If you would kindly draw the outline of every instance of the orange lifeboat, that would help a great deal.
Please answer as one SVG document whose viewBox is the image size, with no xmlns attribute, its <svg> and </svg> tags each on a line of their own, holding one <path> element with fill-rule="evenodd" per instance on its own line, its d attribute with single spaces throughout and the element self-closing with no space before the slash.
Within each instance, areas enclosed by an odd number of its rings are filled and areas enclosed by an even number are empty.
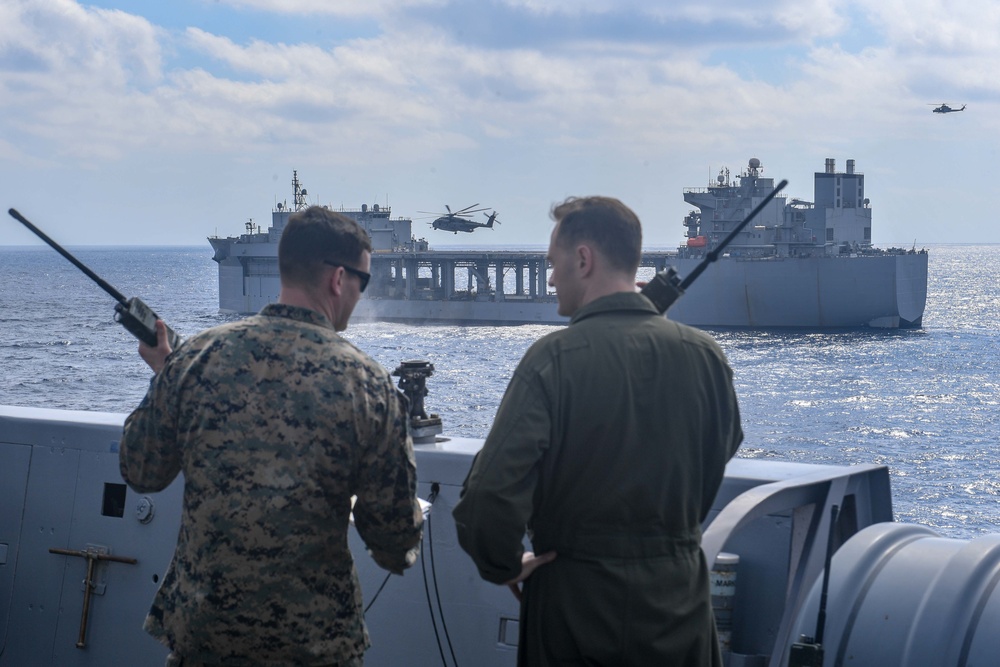
<svg viewBox="0 0 1000 667">
<path fill-rule="evenodd" d="M 702 235 L 687 239 L 687 246 L 692 248 L 699 247 L 705 247 L 707 244 L 707 237 Z"/>
</svg>

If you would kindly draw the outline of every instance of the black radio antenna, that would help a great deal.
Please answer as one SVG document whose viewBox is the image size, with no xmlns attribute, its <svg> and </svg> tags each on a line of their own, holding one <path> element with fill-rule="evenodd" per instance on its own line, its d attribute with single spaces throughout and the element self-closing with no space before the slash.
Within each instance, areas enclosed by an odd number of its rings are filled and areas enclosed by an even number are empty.
<svg viewBox="0 0 1000 667">
<path fill-rule="evenodd" d="M 118 302 L 115 306 L 115 320 L 121 324 L 134 336 L 152 347 L 158 346 L 155 325 L 158 316 L 138 297 L 127 299 L 124 295 L 42 231 L 13 208 L 7 212 L 79 269 Z M 171 349 L 176 349 L 181 342 L 181 338 L 168 325 L 167 330 L 167 339 Z"/>
<path fill-rule="evenodd" d="M 20 222 L 37 236 L 78 268 L 95 282 L 105 291 L 123 305 L 127 303 L 127 298 L 120 292 L 47 235 L 13 208 L 9 208 L 8 213 Z"/>
<path fill-rule="evenodd" d="M 743 228 L 788 184 L 788 180 L 783 180 L 715 247 L 705 257 L 682 281 L 673 266 L 656 273 L 650 281 L 642 288 L 641 293 L 651 300 L 654 305 L 661 314 L 666 312 L 669 308 L 707 267 L 718 259 L 722 252 Z"/>
</svg>

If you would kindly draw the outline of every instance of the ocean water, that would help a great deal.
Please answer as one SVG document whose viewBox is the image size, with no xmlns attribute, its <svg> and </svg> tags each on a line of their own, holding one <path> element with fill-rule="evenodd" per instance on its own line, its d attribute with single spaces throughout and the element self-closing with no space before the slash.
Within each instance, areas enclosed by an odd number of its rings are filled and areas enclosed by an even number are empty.
<svg viewBox="0 0 1000 667">
<path fill-rule="evenodd" d="M 875 463 L 890 466 L 896 520 L 924 524 L 951 538 L 1000 531 L 1000 322 L 1000 246 L 931 245 L 929 287 L 923 329 L 907 331 L 713 331 L 733 366 L 746 437 L 738 457 L 841 464 Z M 45 246 L 0 248 L 0 404 L 127 413 L 141 400 L 151 373 L 136 354 L 137 342 L 112 318 L 114 301 L 60 255 Z M 446 434 L 485 437 L 513 368 L 529 345 L 553 326 L 488 327 L 424 326 L 363 323 L 352 325 L 345 335 L 392 371 L 403 359 L 423 358 L 435 364 L 426 408 L 443 416 Z M 218 314 L 217 270 L 207 247 L 70 247 L 79 259 L 128 296 L 140 296 L 183 336 L 234 318 Z"/>
</svg>

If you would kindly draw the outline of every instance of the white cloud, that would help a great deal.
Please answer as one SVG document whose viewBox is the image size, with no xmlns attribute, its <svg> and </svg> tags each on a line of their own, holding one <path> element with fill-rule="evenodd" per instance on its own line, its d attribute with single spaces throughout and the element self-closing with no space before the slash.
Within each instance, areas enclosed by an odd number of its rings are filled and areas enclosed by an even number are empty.
<svg viewBox="0 0 1000 667">
<path fill-rule="evenodd" d="M 24 35 L 18 48 L 35 48 L 24 61 L 44 63 L 43 77 L 26 69 L 4 76 L 6 89 L 22 84 L 29 92 L 21 108 L 35 110 L 19 121 L 25 131 L 60 146 L 60 154 L 112 159 L 130 146 L 156 146 L 158 150 L 253 150 L 282 141 L 320 149 L 381 155 L 409 145 L 417 154 L 399 159 L 425 159 L 453 150 L 468 150 L 498 137 L 537 145 L 554 144 L 640 153 L 708 142 L 720 144 L 775 122 L 785 128 L 811 126 L 813 137 L 835 136 L 849 120 L 867 134 L 901 128 L 890 119 L 893 106 L 912 103 L 910 88 L 922 77 L 944 75 L 944 66 L 924 63 L 921 55 L 901 55 L 889 47 L 850 53 L 838 47 L 817 47 L 787 65 L 789 83 L 777 84 L 745 79 L 728 67 L 703 63 L 699 51 L 664 50 L 638 46 L 628 49 L 550 50 L 546 40 L 512 49 L 503 40 L 481 45 L 457 40 L 448 27 L 426 25 L 388 26 L 382 35 L 333 45 L 267 43 L 258 39 L 242 42 L 192 26 L 174 41 L 143 19 L 117 11 L 87 10 L 67 0 L 43 5 L 21 2 L 14 23 Z M 762 6 L 680 3 L 663 6 L 646 2 L 550 2 L 546 11 L 569 14 L 633 11 L 708 23 L 723 15 L 743 24 L 762 24 L 776 16 L 789 30 L 815 23 L 833 32 L 846 21 L 827 0 L 802 4 L 780 2 Z M 163 70 L 163 52 L 177 48 L 194 55 L 201 65 Z M 980 65 L 952 75 L 955 84 L 993 86 Z M 433 3 L 379 4 L 374 12 L 398 12 Z M 530 12 L 542 11 L 532 2 L 508 0 L 509 7 Z M 58 35 L 58 40 L 40 40 L 42 33 Z M 276 8 L 262 0 L 254 8 Z"/>
<path fill-rule="evenodd" d="M 921 53 L 941 58 L 966 55 L 988 51 L 995 53 L 1000 50 L 1000 5 L 991 0 L 965 0 L 961 2 L 953 2 L 946 0 L 868 0 L 861 3 L 871 19 L 877 21 L 891 44 L 901 52 Z"/>
<path fill-rule="evenodd" d="M 784 174 L 801 176 L 822 165 L 821 157 L 849 152 L 874 168 L 879 146 L 907 151 L 926 142 L 974 143 L 978 151 L 994 145 L 998 120 L 984 108 L 1000 91 L 990 69 L 999 49 L 990 34 L 996 12 L 985 12 L 982 29 L 971 13 L 956 12 L 946 21 L 943 5 L 926 3 L 927 17 L 915 11 L 901 25 L 883 25 L 892 16 L 872 3 L 786 2 L 738 6 L 594 1 L 535 4 L 513 0 L 491 4 L 476 30 L 496 29 L 486 41 L 457 15 L 434 23 L 440 3 L 409 2 L 376 4 L 380 32 L 324 43 L 284 43 L 196 26 L 172 33 L 124 12 L 83 7 L 68 0 L 22 1 L 0 5 L 0 164 L 32 154 L 68 169 L 105 169 L 115 165 L 196 162 L 266 164 L 308 161 L 340 172 L 415 183 L 413 197 L 490 187 L 535 208 L 527 188 L 549 188 L 556 193 L 619 187 L 620 196 L 661 201 L 660 182 L 671 174 L 652 172 L 742 162 L 752 154 Z M 946 45 L 949 31 L 974 34 L 975 54 L 912 48 L 937 20 L 946 28 L 934 37 Z M 653 30 L 634 41 L 619 27 L 662 21 L 668 16 L 682 31 L 701 25 L 697 34 L 659 39 Z M 924 102 L 973 102 L 965 119 L 932 117 Z M 546 31 L 565 22 L 576 26 L 575 38 L 557 43 Z M 503 20 L 536 16 L 515 37 Z M 511 209 L 504 230 L 513 233 L 518 215 Z M 658 185 L 643 196 L 644 178 Z M 413 209 L 435 205 L 417 201 Z"/>
<path fill-rule="evenodd" d="M 145 19 L 119 11 L 98 9 L 88 11 L 72 0 L 51 0 L 43 3 L 27 0 L 16 0 L 11 4 L 6 4 L 0 25 L 3 55 L 8 76 L 16 76 L 20 73 L 16 63 L 5 57 L 14 52 L 28 64 L 20 71 L 30 73 L 41 70 L 61 79 L 63 83 L 71 83 L 76 79 L 105 86 L 148 85 L 159 80 L 162 58 L 156 29 Z M 33 79 L 33 83 L 44 83 L 46 79 Z"/>
<path fill-rule="evenodd" d="M 0 19 L 0 105 L 10 125 L 26 135 L 47 140 L 56 155 L 109 158 L 121 154 L 117 143 L 136 119 L 143 117 L 142 91 L 160 82 L 162 59 L 158 30 L 144 19 L 118 11 L 88 10 L 69 0 L 52 0 L 45 3 L 21 1 L 5 5 L 5 13 Z"/>
<path fill-rule="evenodd" d="M 448 0 L 216 0 L 221 3 L 239 9 L 248 9 L 272 13 L 303 15 L 325 14 L 350 17 L 367 16 L 378 16 L 396 12 L 408 7 L 444 5 Z"/>
</svg>

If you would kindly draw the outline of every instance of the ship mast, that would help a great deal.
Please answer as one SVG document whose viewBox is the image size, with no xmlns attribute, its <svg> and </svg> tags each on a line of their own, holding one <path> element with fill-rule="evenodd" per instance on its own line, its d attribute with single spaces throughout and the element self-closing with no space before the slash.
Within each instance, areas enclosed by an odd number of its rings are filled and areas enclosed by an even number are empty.
<svg viewBox="0 0 1000 667">
<path fill-rule="evenodd" d="M 307 192 L 301 185 L 297 177 L 297 170 L 293 170 L 293 176 L 294 206 L 294 211 L 299 211 L 309 206 L 306 200 Z"/>
</svg>

